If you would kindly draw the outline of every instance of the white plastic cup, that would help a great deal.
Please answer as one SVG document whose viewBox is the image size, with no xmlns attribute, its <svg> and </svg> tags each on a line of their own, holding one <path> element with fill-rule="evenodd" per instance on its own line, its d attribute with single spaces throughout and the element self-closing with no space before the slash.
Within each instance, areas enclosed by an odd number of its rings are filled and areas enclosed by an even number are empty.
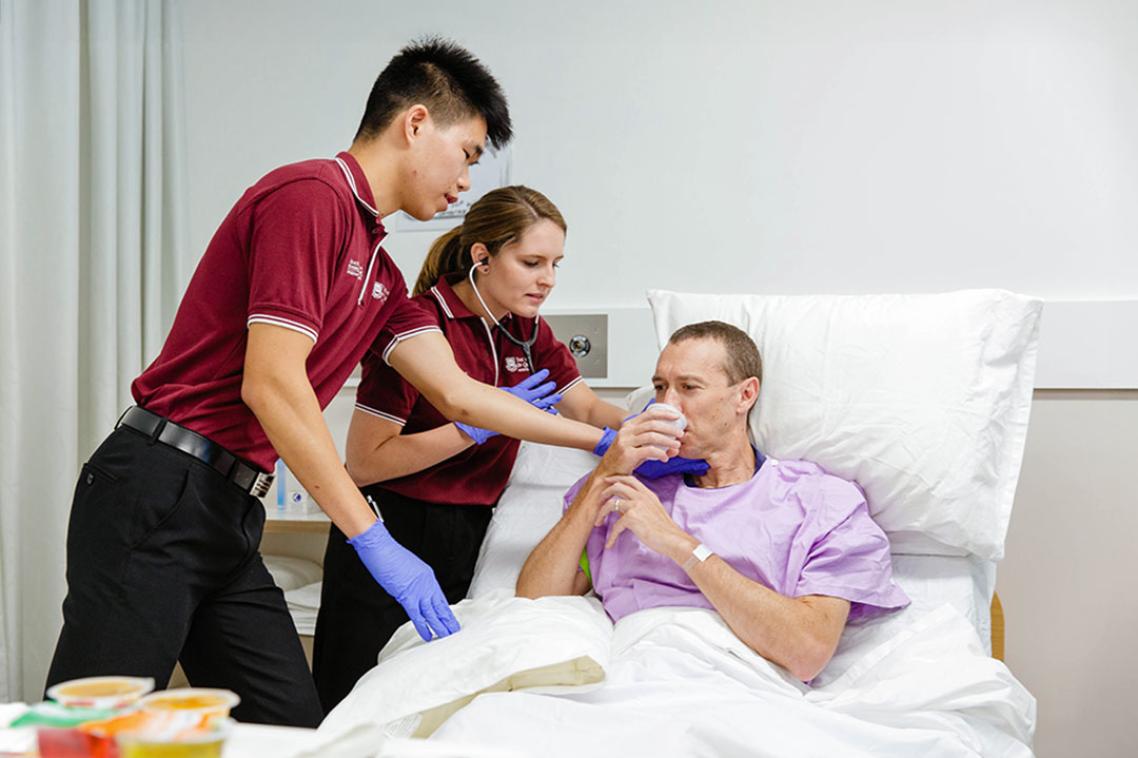
<svg viewBox="0 0 1138 758">
<path fill-rule="evenodd" d="M 673 419 L 667 419 L 678 427 L 681 432 L 686 429 L 687 423 L 686 419 L 680 410 L 674 406 L 664 403 L 657 403 L 653 406 L 666 409 L 674 413 L 679 418 Z"/>
</svg>

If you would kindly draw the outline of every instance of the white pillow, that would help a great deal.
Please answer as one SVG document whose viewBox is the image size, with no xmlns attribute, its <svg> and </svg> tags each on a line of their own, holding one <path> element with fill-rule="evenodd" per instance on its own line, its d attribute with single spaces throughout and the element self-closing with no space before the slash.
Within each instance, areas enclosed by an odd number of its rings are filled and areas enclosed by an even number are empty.
<svg viewBox="0 0 1138 758">
<path fill-rule="evenodd" d="M 508 483 L 496 507 L 481 547 L 468 597 L 476 598 L 495 590 L 504 589 L 513 592 L 521 567 L 534 547 L 561 518 L 564 493 L 577 481 L 596 466 L 598 458 L 587 451 L 522 442 Z"/>
<path fill-rule="evenodd" d="M 751 417 L 751 434 L 762 451 L 779 459 L 807 459 L 863 486 L 873 518 L 889 534 L 895 552 L 975 555 L 989 559 L 1001 558 L 1024 447 L 1035 369 L 1041 301 L 996 289 L 937 294 L 844 296 L 779 296 L 686 294 L 655 290 L 648 293 L 661 349 L 676 328 L 712 318 L 739 326 L 755 340 L 763 359 L 763 381 L 758 404 Z"/>
<path fill-rule="evenodd" d="M 892 574 L 894 580 L 910 598 L 911 604 L 901 611 L 862 618 L 846 625 L 834 655 L 824 669 L 811 683 L 813 687 L 825 687 L 843 675 L 881 645 L 899 637 L 903 631 L 944 605 L 951 606 L 970 622 L 977 634 L 978 641 L 985 655 L 991 655 L 991 625 L 990 604 L 995 578 L 995 563 L 971 557 L 922 555 L 893 555 L 892 560 Z"/>
</svg>

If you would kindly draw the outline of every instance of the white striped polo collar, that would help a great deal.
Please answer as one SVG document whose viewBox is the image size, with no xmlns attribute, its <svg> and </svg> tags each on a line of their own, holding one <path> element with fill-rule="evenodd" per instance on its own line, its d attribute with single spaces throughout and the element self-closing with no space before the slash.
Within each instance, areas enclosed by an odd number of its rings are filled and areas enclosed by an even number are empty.
<svg viewBox="0 0 1138 758">
<path fill-rule="evenodd" d="M 470 310 L 454 291 L 453 287 L 445 276 L 440 278 L 428 292 L 435 298 L 447 319 L 476 318 L 482 318 Z M 511 320 L 513 315 L 510 311 L 503 316 L 502 321 Z"/>
<path fill-rule="evenodd" d="M 358 162 L 350 153 L 343 151 L 336 156 L 334 160 L 342 172 L 350 188 L 358 203 L 375 219 L 376 223 L 382 226 L 379 211 L 375 206 L 370 187 Z"/>
</svg>

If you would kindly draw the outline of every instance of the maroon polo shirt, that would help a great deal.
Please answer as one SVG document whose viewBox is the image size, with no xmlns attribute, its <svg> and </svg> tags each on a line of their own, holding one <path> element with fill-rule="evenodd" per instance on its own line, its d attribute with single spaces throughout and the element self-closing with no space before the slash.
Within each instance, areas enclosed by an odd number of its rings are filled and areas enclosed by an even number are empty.
<svg viewBox="0 0 1138 758">
<path fill-rule="evenodd" d="M 271 471 L 278 456 L 253 412 L 241 400 L 241 387 L 249 323 L 271 324 L 301 333 L 314 342 L 305 367 L 322 409 L 330 402 L 385 324 L 398 333 L 438 330 L 437 324 L 409 300 L 403 276 L 380 244 L 386 234 L 362 169 L 351 155 L 343 151 L 333 160 L 310 160 L 275 169 L 246 191 L 220 225 L 201 260 L 181 302 L 172 327 L 159 357 L 132 383 L 132 394 L 139 405 L 200 433 L 263 470 Z"/>
<path fill-rule="evenodd" d="M 499 434 L 481 445 L 474 445 L 422 471 L 380 483 L 380 487 L 409 498 L 444 504 L 492 506 L 497 502 L 510 475 L 519 445 L 519 441 Z M 528 366 L 523 350 L 464 306 L 447 281 L 442 278 L 430 291 L 412 299 L 442 330 L 452 348 L 458 365 L 474 379 L 496 386 L 513 386 L 531 375 L 533 367 Z M 451 423 L 384 361 L 392 348 L 407 335 L 399 333 L 394 323 L 383 327 L 374 347 L 364 358 L 361 384 L 358 389 L 356 408 L 402 426 L 402 434 L 422 432 Z M 544 321 L 508 316 L 501 323 L 520 339 L 529 339 L 535 327 L 539 332 L 531 351 L 538 370 L 547 368 L 559 391 L 564 391 L 582 380 L 573 357 Z"/>
</svg>

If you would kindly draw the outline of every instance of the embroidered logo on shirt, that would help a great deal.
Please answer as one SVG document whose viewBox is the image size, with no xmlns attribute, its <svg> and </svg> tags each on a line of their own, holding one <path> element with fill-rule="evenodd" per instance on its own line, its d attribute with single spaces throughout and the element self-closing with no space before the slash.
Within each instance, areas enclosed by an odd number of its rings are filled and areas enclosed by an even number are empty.
<svg viewBox="0 0 1138 758">
<path fill-rule="evenodd" d="M 363 278 L 364 270 L 361 262 L 353 259 L 348 261 L 347 271 L 347 275 L 359 279 Z"/>
<path fill-rule="evenodd" d="M 530 372 L 527 359 L 523 357 L 506 356 L 505 359 L 505 366 L 507 371 L 512 372 Z"/>
<path fill-rule="evenodd" d="M 373 286 L 372 293 L 372 297 L 382 302 L 386 301 L 390 292 L 386 286 L 382 282 L 376 281 Z"/>
</svg>

